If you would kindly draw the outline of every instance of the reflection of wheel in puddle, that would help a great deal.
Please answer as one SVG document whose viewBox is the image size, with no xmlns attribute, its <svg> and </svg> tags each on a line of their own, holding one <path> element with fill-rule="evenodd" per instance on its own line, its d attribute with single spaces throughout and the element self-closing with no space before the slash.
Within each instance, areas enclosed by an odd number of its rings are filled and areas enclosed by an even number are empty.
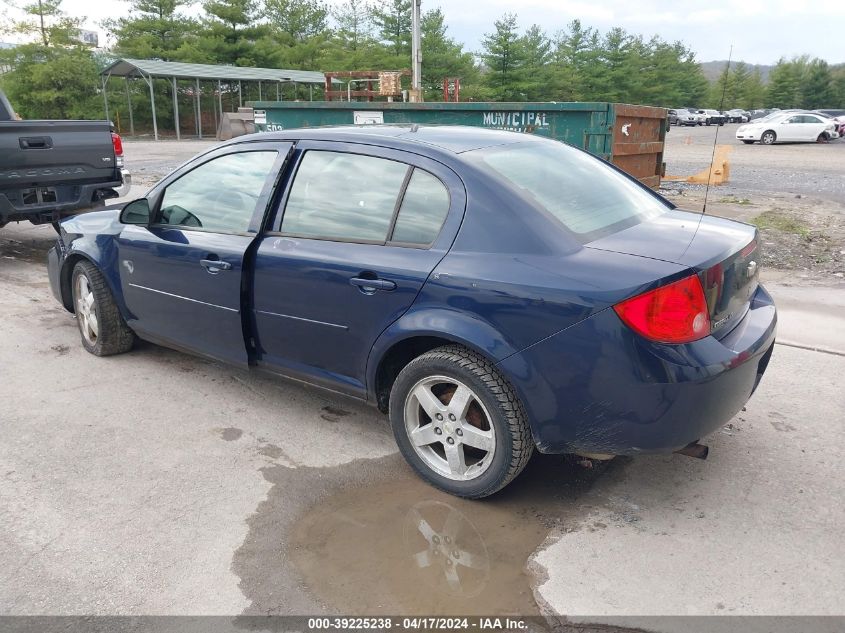
<svg viewBox="0 0 845 633">
<path fill-rule="evenodd" d="M 474 526 L 463 513 L 444 502 L 424 501 L 416 504 L 406 514 L 404 522 L 404 538 L 406 549 L 414 563 L 414 567 L 432 588 L 450 596 L 472 597 L 480 593 L 486 585 L 490 570 L 489 557 L 484 541 Z"/>
</svg>

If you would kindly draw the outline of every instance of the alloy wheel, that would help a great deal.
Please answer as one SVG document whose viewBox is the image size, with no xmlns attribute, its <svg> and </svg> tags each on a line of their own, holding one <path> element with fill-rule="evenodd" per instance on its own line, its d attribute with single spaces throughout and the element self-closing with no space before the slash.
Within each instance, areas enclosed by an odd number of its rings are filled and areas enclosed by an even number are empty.
<svg viewBox="0 0 845 633">
<path fill-rule="evenodd" d="M 95 303 L 95 298 L 88 279 L 85 274 L 80 274 L 76 276 L 74 292 L 75 298 L 75 310 L 81 332 L 86 341 L 93 346 L 97 341 L 99 331 L 99 327 Z"/>
<path fill-rule="evenodd" d="M 489 413 L 475 392 L 460 380 L 444 376 L 431 376 L 417 382 L 409 392 L 405 402 L 404 413 L 406 432 L 415 451 L 427 466 L 442 476 L 455 481 L 467 481 L 481 476 L 491 465 L 496 446 L 496 437 Z"/>
</svg>

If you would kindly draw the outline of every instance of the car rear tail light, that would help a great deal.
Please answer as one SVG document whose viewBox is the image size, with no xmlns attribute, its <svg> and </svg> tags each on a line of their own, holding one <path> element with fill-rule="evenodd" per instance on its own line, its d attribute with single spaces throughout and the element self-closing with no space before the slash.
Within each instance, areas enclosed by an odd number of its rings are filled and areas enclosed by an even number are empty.
<svg viewBox="0 0 845 633">
<path fill-rule="evenodd" d="M 115 162 L 116 166 L 121 167 L 123 166 L 123 149 L 122 140 L 119 134 L 112 132 L 111 134 L 113 147 L 115 156 Z"/>
<path fill-rule="evenodd" d="M 710 334 L 711 328 L 709 313 L 702 286 L 697 274 L 691 276 L 623 301 L 614 306 L 614 310 L 626 325 L 647 339 L 658 342 L 677 344 L 698 340 Z"/>
<path fill-rule="evenodd" d="M 112 132 L 111 134 L 114 151 L 116 156 L 123 156 L 123 149 L 122 140 L 119 134 Z"/>
<path fill-rule="evenodd" d="M 742 249 L 740 253 L 740 257 L 745 258 L 755 251 L 757 247 L 757 243 L 756 240 L 752 240 L 751 242 Z"/>
</svg>

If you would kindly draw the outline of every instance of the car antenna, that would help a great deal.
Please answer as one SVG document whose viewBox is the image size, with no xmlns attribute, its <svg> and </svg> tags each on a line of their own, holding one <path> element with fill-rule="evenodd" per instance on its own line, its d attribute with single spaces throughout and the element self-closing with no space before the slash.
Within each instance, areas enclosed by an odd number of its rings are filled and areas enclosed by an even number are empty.
<svg viewBox="0 0 845 633">
<path fill-rule="evenodd" d="M 716 125 L 713 147 L 711 155 L 711 160 L 705 192 L 703 208 L 702 209 L 702 217 L 706 212 L 706 208 L 708 199 L 709 189 L 711 185 L 712 174 L 718 138 L 720 125 Z M 732 56 L 733 45 L 731 43 L 725 73 L 725 80 L 723 84 L 723 88 L 718 111 L 722 114 L 726 94 L 726 90 L 728 82 Z"/>
</svg>

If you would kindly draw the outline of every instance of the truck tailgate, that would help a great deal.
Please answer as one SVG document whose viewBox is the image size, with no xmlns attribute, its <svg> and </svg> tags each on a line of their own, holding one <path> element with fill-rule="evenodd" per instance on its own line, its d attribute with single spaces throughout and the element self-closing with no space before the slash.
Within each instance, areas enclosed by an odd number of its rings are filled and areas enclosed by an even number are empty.
<svg viewBox="0 0 845 633">
<path fill-rule="evenodd" d="M 37 185 L 41 186 L 112 182 L 118 179 L 109 123 L 105 121 L 67 121 L 25 120 L 21 121 L 0 121 L 0 189 L 15 188 Z"/>
</svg>

